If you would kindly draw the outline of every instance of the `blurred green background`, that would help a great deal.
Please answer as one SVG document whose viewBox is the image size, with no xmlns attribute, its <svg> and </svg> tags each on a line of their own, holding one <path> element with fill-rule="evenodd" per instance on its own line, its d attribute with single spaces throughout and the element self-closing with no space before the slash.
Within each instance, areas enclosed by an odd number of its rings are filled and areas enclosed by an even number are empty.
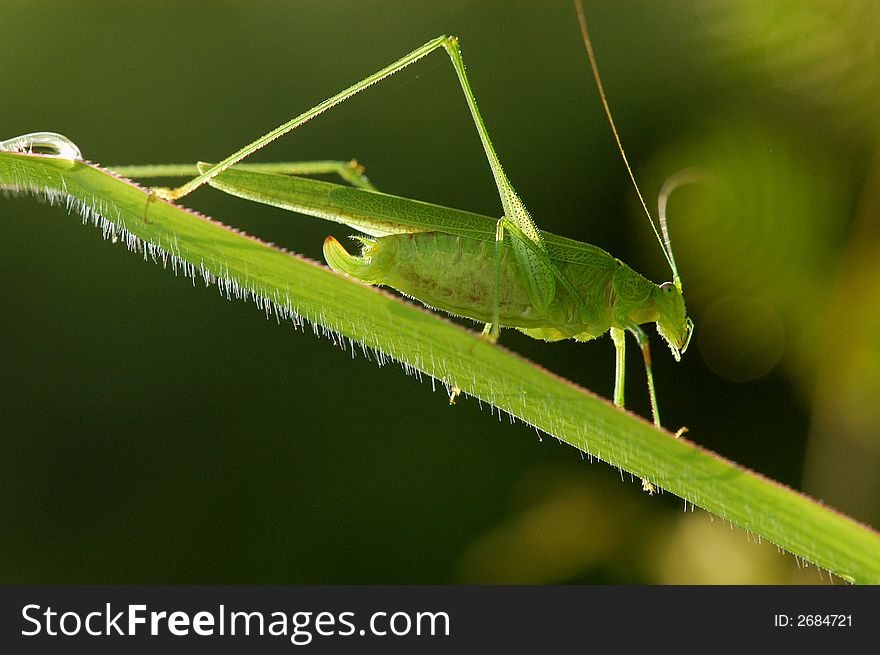
<svg viewBox="0 0 880 655">
<path fill-rule="evenodd" d="M 762 543 L 667 494 L 649 498 L 632 478 L 466 400 L 450 409 L 444 391 L 274 321 L 247 303 L 231 302 L 101 239 L 100 232 L 30 198 L 0 200 L 0 581 L 11 582 L 418 583 L 483 582 L 681 583 L 822 583 L 829 578 Z M 698 339 L 679 365 L 654 338 L 656 382 L 666 425 L 687 425 L 694 441 L 876 526 L 880 521 L 880 175 L 875 155 L 880 128 L 880 8 L 873 2 L 735 0 L 587 3 L 592 36 L 616 121 L 647 198 L 654 198 L 665 179 L 688 166 L 707 170 L 713 183 L 676 192 L 669 207 L 672 235 Z M 635 200 L 600 107 L 570 2 L 245 2 L 109 4 L 0 0 L 1 139 L 36 130 L 56 130 L 76 141 L 87 159 L 107 165 L 215 160 L 440 33 L 458 34 L 479 101 L 505 168 L 541 228 L 600 245 L 659 283 L 670 275 Z M 500 211 L 492 180 L 448 60 L 436 53 L 258 154 L 261 161 L 358 158 L 381 190 L 492 215 Z M 184 203 L 256 235 L 317 259 L 325 234 L 348 235 L 348 229 L 237 200 L 205 188 Z M 614 353 L 610 342 L 546 344 L 506 332 L 502 343 L 583 386 L 611 396 Z M 638 353 L 631 347 L 627 402 L 643 416 L 649 412 Z"/>
</svg>

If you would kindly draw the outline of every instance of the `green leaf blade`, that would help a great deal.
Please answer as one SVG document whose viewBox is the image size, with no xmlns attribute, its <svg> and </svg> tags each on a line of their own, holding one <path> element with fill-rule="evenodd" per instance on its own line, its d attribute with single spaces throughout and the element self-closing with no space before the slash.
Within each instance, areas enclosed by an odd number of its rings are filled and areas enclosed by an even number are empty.
<svg viewBox="0 0 880 655">
<path fill-rule="evenodd" d="M 877 533 L 803 495 L 746 470 L 689 442 L 657 429 L 645 421 L 442 318 L 387 293 L 339 276 L 323 267 L 181 207 L 151 198 L 147 190 L 92 165 L 36 155 L 0 153 L 0 187 L 12 193 L 30 193 L 53 202 L 75 204 L 109 236 L 116 236 L 152 258 L 221 285 L 225 293 L 252 297 L 286 318 L 306 322 L 355 341 L 482 400 L 593 456 L 648 480 L 702 508 L 848 580 L 861 583 L 880 584 L 880 537 Z"/>
</svg>

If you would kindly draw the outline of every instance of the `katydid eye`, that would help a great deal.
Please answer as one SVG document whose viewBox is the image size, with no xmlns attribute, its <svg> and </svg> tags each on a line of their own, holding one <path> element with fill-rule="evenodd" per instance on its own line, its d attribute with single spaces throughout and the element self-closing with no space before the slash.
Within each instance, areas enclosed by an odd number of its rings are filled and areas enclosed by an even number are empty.
<svg viewBox="0 0 880 655">
<path fill-rule="evenodd" d="M 667 294 L 672 293 L 676 286 L 671 282 L 666 282 L 660 285 L 661 291 Z"/>
</svg>

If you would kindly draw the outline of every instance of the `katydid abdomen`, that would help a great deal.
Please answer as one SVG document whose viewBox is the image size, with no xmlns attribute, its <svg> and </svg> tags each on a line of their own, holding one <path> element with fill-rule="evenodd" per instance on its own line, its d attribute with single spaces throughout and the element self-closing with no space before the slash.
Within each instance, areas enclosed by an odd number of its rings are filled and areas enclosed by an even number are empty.
<svg viewBox="0 0 880 655">
<path fill-rule="evenodd" d="M 493 321 L 495 290 L 495 242 L 436 232 L 421 232 L 386 236 L 373 239 L 361 239 L 364 244 L 361 256 L 350 255 L 334 238 L 328 238 L 324 247 L 325 256 L 331 267 L 368 283 L 389 286 L 433 308 L 486 323 Z M 501 326 L 517 328 L 533 337 L 552 341 L 569 338 L 588 340 L 598 337 L 613 327 L 624 329 L 629 322 L 642 323 L 658 320 L 652 289 L 655 285 L 610 255 L 596 248 L 603 256 L 592 257 L 589 264 L 550 260 L 570 285 L 556 284 L 552 301 L 542 308 L 532 303 L 524 270 L 508 245 L 501 249 L 499 288 L 500 292 L 499 317 Z"/>
</svg>

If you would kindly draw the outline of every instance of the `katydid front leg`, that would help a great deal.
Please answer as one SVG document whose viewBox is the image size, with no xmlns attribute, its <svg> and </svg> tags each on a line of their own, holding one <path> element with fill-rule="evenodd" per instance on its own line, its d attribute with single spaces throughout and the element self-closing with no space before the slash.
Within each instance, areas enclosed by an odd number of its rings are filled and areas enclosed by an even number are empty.
<svg viewBox="0 0 880 655">
<path fill-rule="evenodd" d="M 653 420 L 656 427 L 661 427 L 659 416 L 659 412 L 653 378 L 649 339 L 646 333 L 637 324 L 630 322 L 627 328 L 635 337 L 640 347 L 643 356 L 646 372 L 647 383 L 651 405 Z"/>
<path fill-rule="evenodd" d="M 616 349 L 616 363 L 614 397 L 614 404 L 620 407 L 624 407 L 625 359 L 625 331 L 620 328 L 611 328 L 610 333 Z M 655 390 L 654 388 L 648 337 L 638 325 L 632 324 L 628 328 L 635 336 L 641 348 L 645 364 L 654 425 L 660 428 L 659 414 Z M 642 490 L 651 495 L 657 492 L 658 488 L 649 480 L 642 478 Z"/>
<path fill-rule="evenodd" d="M 647 383 L 652 412 L 653 421 L 656 426 L 660 428 L 659 410 L 653 378 L 649 339 L 646 333 L 636 323 L 631 323 L 626 327 L 635 337 L 642 353 L 645 366 Z M 616 363 L 614 397 L 614 404 L 620 407 L 624 406 L 625 358 L 625 329 L 611 327 L 610 332 L 616 351 Z"/>
</svg>

